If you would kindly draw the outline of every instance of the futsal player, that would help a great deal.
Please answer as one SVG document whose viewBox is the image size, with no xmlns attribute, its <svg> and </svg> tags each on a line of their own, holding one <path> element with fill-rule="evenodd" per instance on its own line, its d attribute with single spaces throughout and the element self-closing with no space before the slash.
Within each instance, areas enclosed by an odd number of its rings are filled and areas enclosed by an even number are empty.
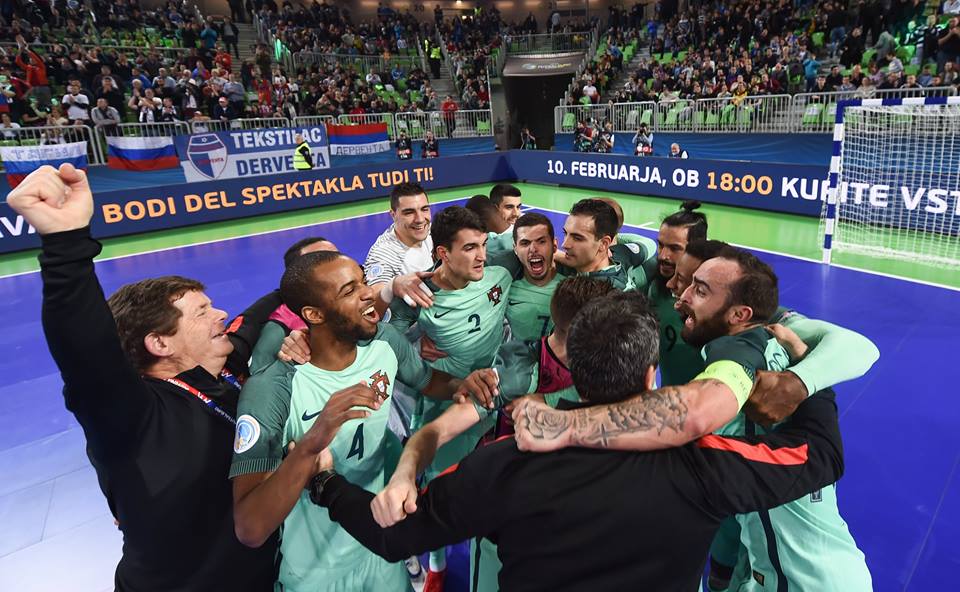
<svg viewBox="0 0 960 592">
<path fill-rule="evenodd" d="M 551 313 L 551 298 L 563 277 L 558 274 L 554 262 L 557 244 L 552 223 L 546 216 L 535 212 L 529 212 L 519 217 L 513 227 L 514 243 L 513 251 L 522 268 L 522 276 L 512 283 L 507 304 L 506 316 L 510 327 L 512 339 L 529 342 L 538 341 L 550 334 L 554 325 Z"/>
<path fill-rule="evenodd" d="M 411 306 L 397 299 L 391 306 L 391 324 L 405 332 L 414 322 L 445 356 L 431 362 L 432 366 L 457 377 L 465 377 L 476 369 L 489 368 L 504 337 L 503 323 L 506 313 L 508 296 L 513 279 L 507 270 L 498 266 L 486 266 L 486 230 L 476 214 L 462 207 L 451 206 L 438 213 L 432 221 L 431 234 L 438 263 L 431 278 L 424 280 L 433 295 L 433 305 L 429 308 Z M 493 426 L 495 418 L 492 416 L 442 446 L 425 475 L 427 481 L 458 462 L 476 446 L 480 438 Z M 415 431 L 438 416 L 450 405 L 449 401 L 434 401 L 419 397 L 410 428 Z M 446 568 L 445 548 L 431 553 L 425 590 L 441 590 Z"/>
<path fill-rule="evenodd" d="M 552 298 L 551 311 L 556 324 L 549 336 L 530 342 L 514 340 L 500 346 L 494 368 L 498 372 L 495 398 L 497 411 L 520 396 L 536 393 L 555 406 L 561 398 L 579 402 L 567 365 L 566 342 L 568 328 L 575 314 L 590 301 L 615 289 L 609 282 L 587 277 L 563 279 Z M 378 494 L 373 503 L 374 516 L 384 529 L 405 518 L 406 509 L 416 506 L 418 476 L 431 464 L 438 448 L 488 417 L 494 410 L 466 400 L 449 407 L 438 417 L 425 425 L 407 441 L 395 471 L 386 488 Z M 488 539 L 472 539 L 470 549 L 471 591 L 486 592 L 497 590 L 497 577 L 500 567 L 495 545 Z M 522 231 L 521 225 L 526 217 L 540 214 L 524 214 L 518 221 L 514 231 Z M 485 389 L 489 386 L 484 383 L 480 387 Z"/>
<path fill-rule="evenodd" d="M 584 275 L 601 278 L 611 282 L 618 290 L 646 289 L 646 274 L 642 271 L 646 263 L 655 257 L 655 249 L 639 244 L 614 244 L 619 228 L 619 220 L 613 207 L 599 199 L 588 198 L 579 201 L 572 207 L 564 225 L 565 236 L 562 253 L 558 251 L 554 258 L 558 273 L 563 276 Z M 522 272 L 520 262 L 513 253 L 495 255 L 491 260 L 492 264 L 504 266 L 517 276 Z M 636 269 L 640 269 L 640 284 L 634 278 Z"/>
<path fill-rule="evenodd" d="M 745 251 L 730 247 L 698 267 L 676 305 L 683 318 L 682 338 L 695 347 L 703 347 L 706 369 L 693 384 L 713 380 L 722 381 L 737 400 L 745 402 L 756 377 L 766 369 L 784 367 L 784 354 L 756 320 L 773 316 L 777 306 L 777 278 L 767 266 Z M 835 487 L 830 485 L 773 510 L 736 515 L 746 553 L 734 572 L 731 584 L 737 590 L 779 589 L 788 585 L 803 590 L 872 590 L 871 578 L 862 553 L 857 547 L 837 509 Z M 624 430 L 609 422 L 622 413 L 646 415 L 644 401 L 638 399 L 624 404 L 630 411 L 594 408 L 584 417 L 566 420 L 572 427 L 551 441 L 622 450 L 651 449 L 676 440 L 670 434 L 651 436 L 647 430 Z M 517 437 L 522 446 L 531 443 L 541 447 L 544 441 L 530 436 L 544 428 L 543 421 L 556 422 L 529 403 L 517 412 L 525 418 L 517 429 Z M 717 433 L 747 435 L 765 433 L 766 429 L 739 413 Z M 726 417 L 732 402 L 726 397 L 717 401 Z"/>
<path fill-rule="evenodd" d="M 393 223 L 376 240 L 370 248 L 363 266 L 367 283 L 374 287 L 380 296 L 377 303 L 377 313 L 384 314 L 394 297 L 392 280 L 402 275 L 428 271 L 433 265 L 432 252 L 433 244 L 430 236 L 431 210 L 428 196 L 421 185 L 414 183 L 402 183 L 392 189 L 390 199 L 390 215 Z M 417 294 L 421 290 L 411 291 L 411 296 L 417 305 L 430 306 L 429 293 Z M 421 288 L 422 282 L 416 282 L 416 287 Z"/>
<path fill-rule="evenodd" d="M 280 350 L 284 338 L 293 330 L 304 330 L 306 326 L 302 319 L 282 302 L 272 313 L 262 329 L 253 351 L 250 364 L 250 373 L 255 374 L 260 372 L 275 361 Z M 288 248 L 284 255 L 284 265 L 286 269 L 297 257 L 311 252 L 322 251 L 337 251 L 337 247 L 330 241 L 322 237 L 307 237 L 296 242 Z"/>
<path fill-rule="evenodd" d="M 503 591 L 550 590 L 694 590 L 712 534 L 723 515 L 765 508 L 810 492 L 836 479 L 842 471 L 842 454 L 835 405 L 828 393 L 810 398 L 780 432 L 757 437 L 731 438 L 712 436 L 681 448 L 649 453 L 600 452 L 574 449 L 539 455 L 520 452 L 511 438 L 474 451 L 454 470 L 432 481 L 404 521 L 383 530 L 373 518 L 370 502 L 374 496 L 333 471 L 325 471 L 311 492 L 312 498 L 369 549 L 391 559 L 477 535 L 497 540 L 503 565 L 498 581 Z M 576 317 L 567 340 L 574 384 L 587 401 L 619 401 L 654 384 L 657 349 L 656 323 L 641 294 L 615 292 L 588 304 Z M 663 403 L 660 417 L 624 415 L 621 429 L 641 425 L 653 430 L 684 423 L 682 409 L 671 392 L 649 393 Z M 555 423 L 539 436 L 548 438 L 565 427 Z M 336 468 L 329 455 L 321 455 L 322 468 Z"/>
<path fill-rule="evenodd" d="M 279 361 L 247 382 L 240 396 L 233 461 L 230 470 L 234 491 L 234 511 L 237 537 L 247 546 L 258 547 L 283 524 L 279 583 L 289 591 L 354 591 L 409 590 L 409 574 L 402 563 L 391 564 L 369 553 L 327 517 L 326 512 L 311 504 L 304 490 L 316 471 L 316 454 L 329 444 L 342 470 L 363 486 L 378 491 L 383 487 L 384 458 L 392 433 L 387 429 L 388 401 L 399 379 L 426 395 L 449 399 L 461 383 L 446 373 L 430 368 L 407 339 L 389 325 L 378 324 L 375 289 L 364 282 L 363 272 L 353 260 L 339 253 L 322 251 L 299 256 L 285 271 L 280 287 L 283 300 L 310 327 L 311 361 L 298 367 Z M 316 434 L 330 432 L 326 425 L 339 422 L 344 425 L 332 440 L 322 441 Z M 289 442 L 298 442 L 288 453 Z"/>
<path fill-rule="evenodd" d="M 497 184 L 490 190 L 489 197 L 491 202 L 497 206 L 503 220 L 508 225 L 508 229 L 511 229 L 521 214 L 522 200 L 522 195 L 520 189 L 513 185 L 507 184 Z"/>
<path fill-rule="evenodd" d="M 512 227 L 501 215 L 500 211 L 486 195 L 478 194 L 470 198 L 465 204 L 466 209 L 473 211 L 480 219 L 488 233 L 487 254 L 513 249 L 513 238 Z"/>
</svg>

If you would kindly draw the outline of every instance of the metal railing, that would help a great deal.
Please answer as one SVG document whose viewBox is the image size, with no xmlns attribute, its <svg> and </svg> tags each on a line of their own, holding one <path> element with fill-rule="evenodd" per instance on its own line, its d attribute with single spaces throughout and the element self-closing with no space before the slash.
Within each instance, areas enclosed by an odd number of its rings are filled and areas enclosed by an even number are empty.
<svg viewBox="0 0 960 592">
<path fill-rule="evenodd" d="M 226 121 L 220 120 L 190 121 L 190 133 L 203 133 L 219 131 L 261 129 L 266 128 L 289 127 L 291 123 L 289 119 L 281 117 L 275 117 L 271 118 L 243 118 Z"/>
<path fill-rule="evenodd" d="M 84 125 L 74 125 L 70 126 L 47 126 L 23 127 L 14 129 L 0 128 L 0 146 L 35 146 L 86 141 L 88 162 L 92 165 L 106 163 L 105 154 L 101 147 L 100 139 L 91 127 Z"/>
<path fill-rule="evenodd" d="M 532 35 L 513 35 L 505 36 L 503 47 L 507 53 L 520 54 L 552 53 L 570 51 L 588 51 L 593 41 L 591 32 L 579 32 L 576 33 L 538 34 Z"/>
<path fill-rule="evenodd" d="M 375 56 L 365 55 L 347 55 L 301 51 L 293 54 L 294 69 L 304 66 L 318 65 L 332 68 L 338 66 L 346 68 L 354 67 L 358 73 L 365 74 L 372 71 L 377 72 L 391 71 L 394 66 L 399 65 L 407 72 L 422 65 L 421 57 L 417 55 L 392 55 L 388 57 L 380 55 Z"/>
<path fill-rule="evenodd" d="M 148 46 L 122 46 L 106 44 L 75 44 L 86 50 L 97 48 L 104 52 L 114 50 L 128 54 L 139 53 L 149 53 L 156 52 L 166 59 L 174 61 L 188 54 L 190 50 L 188 48 L 147 45 Z M 39 48 L 45 53 L 51 52 L 55 46 L 61 46 L 68 50 L 73 47 L 74 43 L 57 43 L 53 44 L 29 44 L 28 48 L 35 51 Z M 10 55 L 16 55 L 18 50 L 17 43 L 0 42 L 0 47 Z"/>
<path fill-rule="evenodd" d="M 651 131 L 699 132 L 813 133 L 828 133 L 833 131 L 837 101 L 852 98 L 867 98 L 857 92 L 831 92 L 827 93 L 804 93 L 796 95 L 766 95 L 716 99 L 678 100 L 663 102 L 611 103 L 591 105 L 562 105 L 554 108 L 555 133 L 571 133 L 577 122 L 593 118 L 600 122 L 611 121 L 616 132 L 635 132 L 640 123 L 645 123 Z M 872 92 L 869 98 L 888 98 L 930 96 L 949 96 L 957 94 L 956 87 L 934 87 L 918 89 L 892 89 Z"/>
<path fill-rule="evenodd" d="M 423 139 L 427 131 L 432 131 L 437 138 L 459 138 L 492 136 L 492 112 L 488 110 L 462 110 L 451 113 L 435 112 L 395 113 L 395 133 L 405 132 L 409 138 L 416 140 Z"/>
<path fill-rule="evenodd" d="M 310 126 L 325 125 L 329 123 L 336 123 L 336 117 L 329 115 L 318 115 L 314 116 L 299 116 L 293 119 L 293 126 Z"/>
</svg>

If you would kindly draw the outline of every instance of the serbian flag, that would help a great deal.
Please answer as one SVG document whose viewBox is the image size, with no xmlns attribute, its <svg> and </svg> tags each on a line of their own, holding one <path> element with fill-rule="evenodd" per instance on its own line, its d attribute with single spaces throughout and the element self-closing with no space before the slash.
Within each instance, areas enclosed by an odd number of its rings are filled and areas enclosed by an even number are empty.
<svg viewBox="0 0 960 592">
<path fill-rule="evenodd" d="M 6 172 L 8 182 L 11 188 L 15 188 L 28 174 L 44 165 L 49 165 L 57 168 L 64 163 L 73 164 L 76 168 L 86 170 L 88 166 L 87 149 L 87 142 L 81 142 L 35 146 L 22 146 L 0 147 L 0 157 Z"/>
<path fill-rule="evenodd" d="M 170 168 L 175 168 L 180 166 L 172 137 L 107 137 L 108 159 L 108 168 L 132 171 L 146 171 Z"/>
<path fill-rule="evenodd" d="M 362 155 L 390 151 L 390 146 L 386 123 L 376 123 L 353 125 L 342 125 L 328 124 L 327 128 L 331 155 L 340 156 Z"/>
</svg>

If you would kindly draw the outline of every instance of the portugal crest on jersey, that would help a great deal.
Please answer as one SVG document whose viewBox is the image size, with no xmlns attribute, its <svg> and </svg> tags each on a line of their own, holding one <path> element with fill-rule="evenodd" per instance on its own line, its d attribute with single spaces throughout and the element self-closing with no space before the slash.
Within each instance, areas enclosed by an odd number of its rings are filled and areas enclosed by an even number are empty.
<svg viewBox="0 0 960 592">
<path fill-rule="evenodd" d="M 386 398 L 388 395 L 388 387 L 390 383 L 388 375 L 381 370 L 373 374 L 370 378 L 371 383 L 370 387 L 379 394 L 382 398 Z"/>
<path fill-rule="evenodd" d="M 502 295 L 502 289 L 498 284 L 490 289 L 487 293 L 488 298 L 493 304 L 495 306 L 500 303 Z"/>
</svg>

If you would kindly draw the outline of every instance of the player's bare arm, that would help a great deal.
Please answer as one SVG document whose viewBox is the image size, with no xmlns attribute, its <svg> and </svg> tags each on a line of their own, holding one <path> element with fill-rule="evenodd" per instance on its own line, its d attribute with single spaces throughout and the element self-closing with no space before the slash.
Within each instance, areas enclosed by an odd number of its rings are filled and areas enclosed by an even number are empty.
<svg viewBox="0 0 960 592">
<path fill-rule="evenodd" d="M 396 469 L 388 484 L 371 502 L 371 508 L 375 519 L 381 527 L 386 528 L 402 520 L 409 514 L 415 512 L 418 489 L 416 485 L 416 479 L 432 462 L 439 448 L 461 434 L 481 420 L 475 406 L 470 402 L 456 404 L 450 407 L 434 421 L 428 423 L 414 434 L 406 443 Z"/>
<path fill-rule="evenodd" d="M 736 416 L 738 409 L 737 400 L 729 386 L 716 379 L 695 380 L 687 385 L 667 387 L 639 395 L 620 403 L 597 406 L 569 411 L 559 411 L 537 402 L 526 399 L 517 404 L 513 414 L 518 445 L 521 450 L 544 452 L 571 446 L 625 450 L 653 450 L 684 445 L 723 426 Z"/>
<path fill-rule="evenodd" d="M 378 393 L 365 384 L 361 383 L 334 393 L 314 423 L 300 441 L 290 447 L 290 451 L 276 471 L 255 473 L 237 476 L 233 480 L 235 533 L 239 541 L 249 547 L 260 547 L 283 522 L 296 503 L 308 481 L 320 471 L 318 454 L 329 446 L 342 424 L 352 419 L 361 419 L 369 416 L 369 411 L 356 407 L 377 410 L 383 402 Z"/>
</svg>

